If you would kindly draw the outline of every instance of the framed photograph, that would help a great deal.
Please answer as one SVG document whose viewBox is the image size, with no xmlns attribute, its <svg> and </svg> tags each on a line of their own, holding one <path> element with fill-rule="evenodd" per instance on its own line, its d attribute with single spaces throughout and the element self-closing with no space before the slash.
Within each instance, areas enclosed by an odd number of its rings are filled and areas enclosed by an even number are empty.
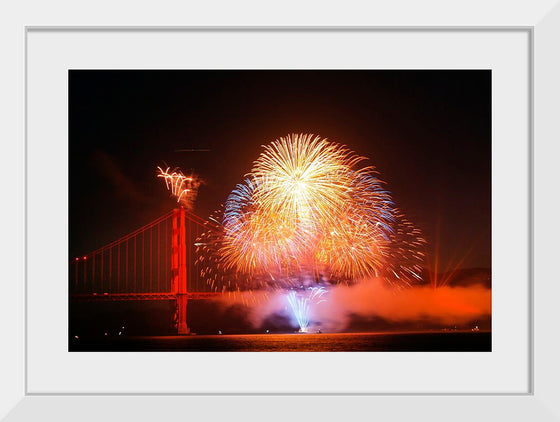
<svg viewBox="0 0 560 422">
<path fill-rule="evenodd" d="M 491 70 L 73 70 L 69 70 L 69 351 L 134 351 L 401 352 L 491 352 Z M 303 130 L 320 127 L 332 134 L 329 139 Z M 283 135 L 261 145 L 270 132 Z M 138 130 L 140 115 L 151 121 Z M 119 204 L 116 218 L 107 203 Z M 331 125 L 343 113 L 345 123 Z M 353 140 L 340 140 L 352 130 Z M 252 134 L 247 128 L 260 122 Z"/>
<path fill-rule="evenodd" d="M 559 91 L 553 46 L 560 16 L 560 8 L 551 4 L 517 11 L 520 21 L 498 18 L 472 19 L 468 26 L 443 13 L 436 26 L 427 26 L 428 14 L 409 27 L 395 17 L 366 26 L 131 26 L 76 26 L 68 15 L 68 25 L 30 26 L 22 16 L 14 55 L 26 60 L 16 74 L 26 92 L 14 91 L 14 100 L 26 112 L 10 123 L 23 163 L 3 179 L 21 182 L 19 218 L 26 235 L 12 228 L 24 251 L 6 292 L 2 326 L 15 339 L 3 352 L 3 412 L 12 421 L 52 412 L 72 421 L 86 409 L 90 418 L 112 417 L 165 418 L 192 407 L 197 414 L 221 417 L 255 406 L 246 417 L 261 421 L 263 408 L 280 408 L 276 417 L 290 417 L 290 406 L 313 407 L 316 415 L 344 416 L 347 408 L 402 419 L 419 418 L 442 420 L 460 407 L 462 418 L 559 419 L 553 383 L 558 372 L 552 347 L 554 283 L 545 284 L 553 259 L 554 228 L 541 233 L 543 255 L 534 258 L 534 231 L 547 225 L 535 220 L 533 178 L 554 179 L 545 165 L 554 155 L 549 144 L 557 130 L 552 105 Z M 536 144 L 541 150 L 543 165 L 532 155 Z M 554 215 L 552 203 L 542 217 Z"/>
</svg>

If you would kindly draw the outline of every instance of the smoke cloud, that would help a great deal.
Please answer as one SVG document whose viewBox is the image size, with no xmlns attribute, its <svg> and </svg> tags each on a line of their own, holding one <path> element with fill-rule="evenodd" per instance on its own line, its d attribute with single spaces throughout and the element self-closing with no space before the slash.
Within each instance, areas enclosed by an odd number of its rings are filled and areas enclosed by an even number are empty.
<svg viewBox="0 0 560 422">
<path fill-rule="evenodd" d="M 369 279 L 351 286 L 341 285 L 325 287 L 329 292 L 322 297 L 328 300 L 318 304 L 310 303 L 310 312 L 311 328 L 320 328 L 324 331 L 336 332 L 352 329 L 352 324 L 356 319 L 367 320 L 382 320 L 402 326 L 419 322 L 427 324 L 457 326 L 479 319 L 489 318 L 491 314 L 491 289 L 481 284 L 439 287 L 435 289 L 428 285 L 421 285 L 405 288 L 395 288 L 378 279 Z M 223 306 L 235 306 L 242 305 L 247 310 L 246 316 L 254 328 L 264 328 L 274 320 L 289 321 L 294 328 L 298 326 L 288 303 L 286 289 L 270 292 L 258 292 L 237 294 L 221 299 Z M 371 331 L 375 331 L 376 325 L 372 322 Z"/>
</svg>

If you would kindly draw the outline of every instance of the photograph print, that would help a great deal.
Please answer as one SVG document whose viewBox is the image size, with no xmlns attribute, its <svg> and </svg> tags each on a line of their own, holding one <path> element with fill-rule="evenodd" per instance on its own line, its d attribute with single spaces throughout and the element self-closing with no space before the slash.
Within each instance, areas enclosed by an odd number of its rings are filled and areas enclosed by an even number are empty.
<svg viewBox="0 0 560 422">
<path fill-rule="evenodd" d="M 69 70 L 69 152 L 68 351 L 122 351 L 407 352 L 492 351 L 491 212 L 491 70 Z"/>
</svg>

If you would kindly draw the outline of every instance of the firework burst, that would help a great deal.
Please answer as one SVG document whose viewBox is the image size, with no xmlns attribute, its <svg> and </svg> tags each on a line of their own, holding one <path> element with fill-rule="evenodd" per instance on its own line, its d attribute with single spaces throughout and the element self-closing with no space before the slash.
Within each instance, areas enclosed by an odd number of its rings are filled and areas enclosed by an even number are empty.
<svg viewBox="0 0 560 422">
<path fill-rule="evenodd" d="M 166 184 L 167 189 L 177 198 L 177 202 L 183 205 L 186 209 L 191 209 L 198 193 L 198 188 L 203 181 L 194 175 L 189 176 L 185 176 L 181 171 L 177 170 L 170 171 L 169 166 L 165 171 L 161 167 L 157 167 L 158 171 L 157 178 L 163 178 Z"/>
<path fill-rule="evenodd" d="M 250 175 L 257 181 L 254 196 L 260 207 L 269 214 L 281 216 L 283 220 L 290 221 L 305 226 L 313 226 L 326 220 L 332 220 L 351 198 L 351 167 L 365 158 L 356 155 L 344 147 L 312 135 L 294 135 L 280 139 L 265 147 L 265 150 L 256 161 Z"/>
<path fill-rule="evenodd" d="M 302 279 L 322 279 L 351 282 L 369 276 L 381 276 L 405 284 L 417 276 L 423 256 L 418 251 L 424 242 L 419 231 L 395 208 L 391 197 L 372 166 L 359 168 L 359 164 L 365 159 L 344 146 L 313 135 L 292 135 L 277 140 L 266 146 L 243 183 L 239 184 L 229 196 L 224 207 L 219 234 L 210 234 L 204 243 L 208 260 L 224 274 L 229 274 L 227 284 L 233 282 L 238 288 L 241 278 L 246 288 L 267 284 L 274 284 L 281 287 L 292 286 Z"/>
</svg>

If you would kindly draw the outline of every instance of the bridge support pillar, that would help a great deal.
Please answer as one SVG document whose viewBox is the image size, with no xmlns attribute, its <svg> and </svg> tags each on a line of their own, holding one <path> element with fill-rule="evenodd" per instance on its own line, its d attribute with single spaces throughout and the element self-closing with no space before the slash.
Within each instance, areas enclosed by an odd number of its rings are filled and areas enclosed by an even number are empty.
<svg viewBox="0 0 560 422">
<path fill-rule="evenodd" d="M 187 316 L 188 296 L 184 294 L 178 294 L 176 303 L 177 309 L 177 326 L 179 335 L 186 335 L 190 334 L 190 330 L 187 323 Z"/>
<path fill-rule="evenodd" d="M 176 295 L 177 317 L 177 327 L 179 335 L 191 334 L 187 324 L 187 312 L 188 296 L 186 242 L 185 209 L 182 207 L 174 210 L 172 221 L 172 266 L 171 270 L 172 278 L 172 292 Z"/>
</svg>

